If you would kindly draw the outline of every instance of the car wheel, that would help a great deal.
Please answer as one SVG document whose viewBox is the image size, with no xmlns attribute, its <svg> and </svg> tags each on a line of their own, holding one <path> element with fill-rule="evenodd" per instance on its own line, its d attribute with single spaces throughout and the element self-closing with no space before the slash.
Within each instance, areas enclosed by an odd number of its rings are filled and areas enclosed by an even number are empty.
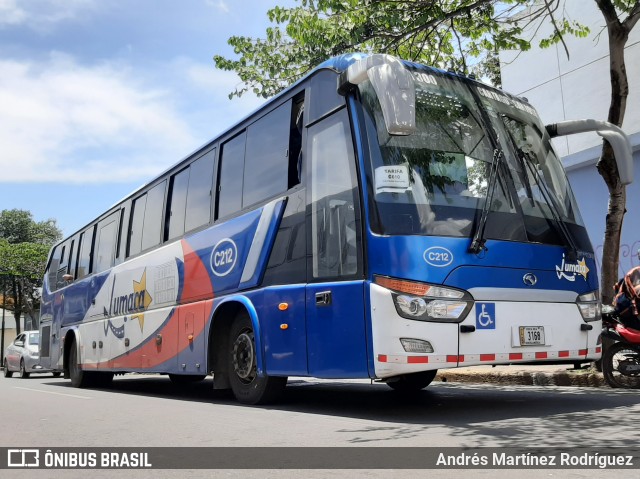
<svg viewBox="0 0 640 479">
<path fill-rule="evenodd" d="M 3 362 L 3 367 L 4 377 L 6 378 L 10 378 L 13 376 L 13 372 L 8 369 L 8 363 L 6 357 Z"/>
<path fill-rule="evenodd" d="M 20 365 L 19 376 L 22 380 L 23 379 L 29 378 L 30 374 L 30 373 L 26 371 L 26 369 L 23 358 L 22 360 L 21 358 Z"/>
<path fill-rule="evenodd" d="M 54 378 L 59 378 L 61 376 L 61 372 L 53 372 L 52 374 Z"/>
</svg>

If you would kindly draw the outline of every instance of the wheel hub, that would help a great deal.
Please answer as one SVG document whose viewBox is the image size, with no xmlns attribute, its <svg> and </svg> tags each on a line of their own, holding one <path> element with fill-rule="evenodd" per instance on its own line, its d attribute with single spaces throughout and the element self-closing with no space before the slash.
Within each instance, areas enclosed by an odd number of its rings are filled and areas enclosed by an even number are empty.
<svg viewBox="0 0 640 479">
<path fill-rule="evenodd" d="M 256 370 L 254 349 L 253 344 L 253 335 L 251 331 L 240 332 L 234 343 L 233 350 L 233 364 L 236 375 L 242 380 L 246 382 L 250 382 L 254 379 Z"/>
</svg>

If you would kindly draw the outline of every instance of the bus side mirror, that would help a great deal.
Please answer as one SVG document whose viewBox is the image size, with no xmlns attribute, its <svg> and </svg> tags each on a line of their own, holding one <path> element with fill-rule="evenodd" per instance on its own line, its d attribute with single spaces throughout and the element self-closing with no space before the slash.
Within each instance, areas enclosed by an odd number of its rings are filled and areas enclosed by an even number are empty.
<svg viewBox="0 0 640 479">
<path fill-rule="evenodd" d="M 338 93 L 345 95 L 348 91 L 366 80 L 370 80 L 380 103 L 387 131 L 390 135 L 405 136 L 416 132 L 415 115 L 415 87 L 412 74 L 400 60 L 390 55 L 382 54 L 373 54 L 357 60 L 341 73 L 338 79 Z"/>
<path fill-rule="evenodd" d="M 608 122 L 588 119 L 586 120 L 572 120 L 546 125 L 546 129 L 551 137 L 563 136 L 571 134 L 595 131 L 599 135 L 608 141 L 613 150 L 621 182 L 624 186 L 633 182 L 633 166 L 632 149 L 627 135 L 617 126 Z"/>
</svg>

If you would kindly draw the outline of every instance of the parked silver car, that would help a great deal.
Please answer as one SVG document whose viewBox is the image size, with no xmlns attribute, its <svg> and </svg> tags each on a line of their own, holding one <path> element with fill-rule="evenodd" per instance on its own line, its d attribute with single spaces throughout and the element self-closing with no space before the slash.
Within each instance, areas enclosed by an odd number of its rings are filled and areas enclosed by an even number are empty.
<svg viewBox="0 0 640 479">
<path fill-rule="evenodd" d="M 3 358 L 3 369 L 5 377 L 12 377 L 14 372 L 18 372 L 20 378 L 28 378 L 31 373 L 47 373 L 51 371 L 40 366 L 39 343 L 39 331 L 25 331 L 17 336 L 13 342 L 6 348 Z M 59 371 L 52 374 L 56 377 L 60 375 Z"/>
</svg>

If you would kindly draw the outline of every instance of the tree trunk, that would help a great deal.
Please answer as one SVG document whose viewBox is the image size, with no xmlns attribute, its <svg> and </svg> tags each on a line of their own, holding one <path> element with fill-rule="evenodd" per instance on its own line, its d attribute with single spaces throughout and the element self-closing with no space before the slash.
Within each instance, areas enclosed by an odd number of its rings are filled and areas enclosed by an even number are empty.
<svg viewBox="0 0 640 479">
<path fill-rule="evenodd" d="M 21 332 L 20 318 L 21 308 L 20 291 L 15 276 L 12 276 L 12 292 L 14 304 L 13 305 L 14 309 L 13 313 L 15 321 L 16 327 L 16 335 L 19 335 Z"/>
<path fill-rule="evenodd" d="M 601 292 L 603 304 L 611 304 L 613 300 L 613 287 L 619 276 L 619 248 L 624 215 L 626 211 L 626 187 L 621 184 L 612 148 L 605 140 L 597 167 L 607 186 L 609 193 L 608 211 L 606 221 L 602 262 Z M 628 36 L 628 31 L 618 22 L 611 22 L 607 21 L 608 30 L 611 86 L 611 99 L 608 117 L 609 122 L 621 126 L 624 118 L 629 88 L 624 56 L 624 49 Z"/>
</svg>

